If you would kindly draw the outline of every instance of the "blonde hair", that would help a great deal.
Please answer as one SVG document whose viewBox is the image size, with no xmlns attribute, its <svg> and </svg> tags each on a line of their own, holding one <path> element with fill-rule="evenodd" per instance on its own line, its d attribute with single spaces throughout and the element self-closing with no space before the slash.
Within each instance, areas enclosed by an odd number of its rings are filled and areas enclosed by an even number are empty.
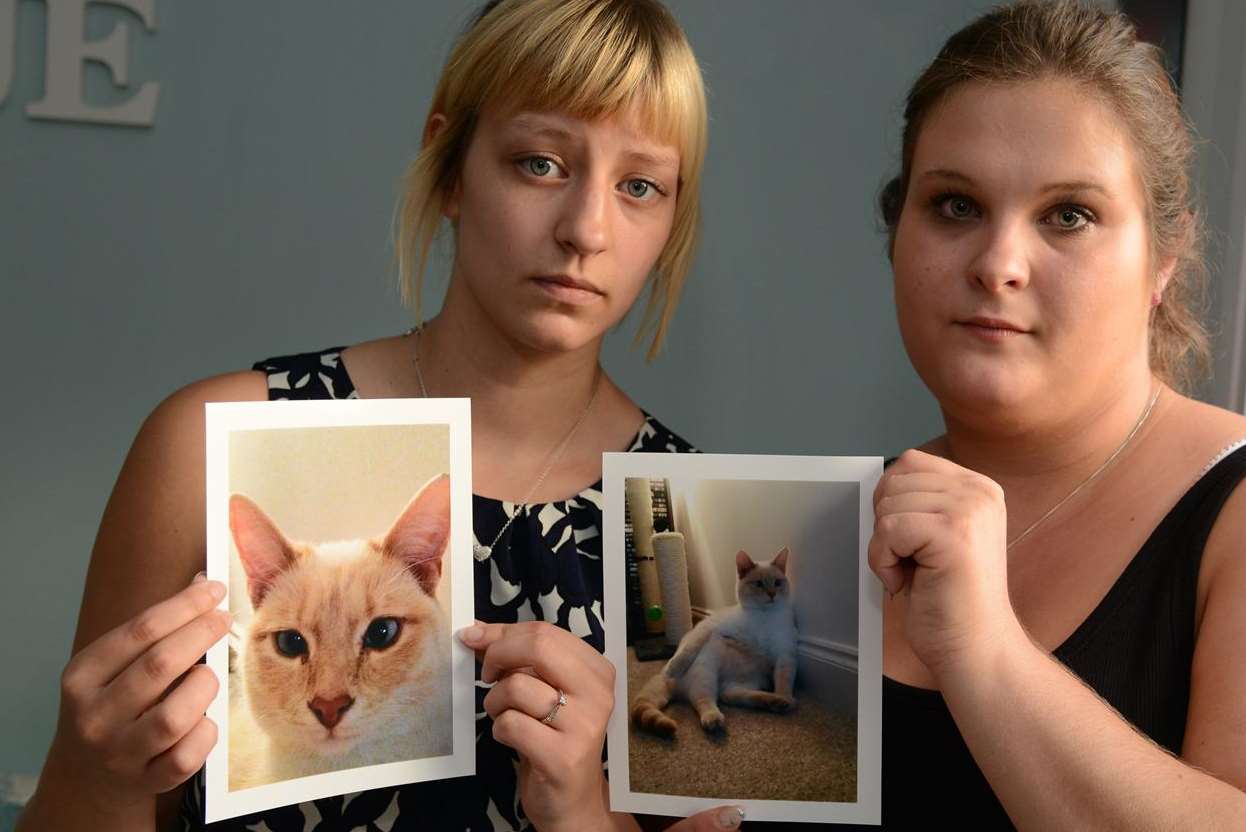
<svg viewBox="0 0 1246 832">
<path fill-rule="evenodd" d="M 442 225 L 444 200 L 455 186 L 481 109 L 502 101 L 507 109 L 555 111 L 591 121 L 633 109 L 647 133 L 680 149 L 680 167 L 674 219 L 667 243 L 658 257 L 638 341 L 652 329 L 649 359 L 658 354 L 692 262 L 699 232 L 699 187 L 708 136 L 705 94 L 697 61 L 678 23 L 657 0 L 503 0 L 487 4 L 454 47 L 441 74 L 427 117 L 440 114 L 447 120 L 405 170 L 396 221 L 396 250 L 402 299 L 419 314 L 421 289 L 430 249 Z"/>
<path fill-rule="evenodd" d="M 1206 373 L 1210 363 L 1209 339 L 1199 317 L 1203 309 L 1206 269 L 1202 251 L 1203 227 L 1201 214 L 1194 205 L 1189 170 L 1193 153 L 1192 133 L 1157 47 L 1138 40 L 1134 26 L 1124 14 L 1107 12 L 1070 0 L 1026 0 L 991 10 L 952 36 L 910 90 L 906 103 L 901 172 L 884 187 L 878 202 L 892 244 L 908 188 L 912 156 L 924 119 L 956 86 L 973 81 L 1014 82 L 1064 78 L 1082 85 L 1114 108 L 1132 140 L 1145 195 L 1153 260 L 1171 257 L 1177 262 L 1160 304 L 1151 315 L 1149 343 L 1150 367 L 1161 379 L 1179 389 L 1189 389 L 1192 381 Z"/>
</svg>

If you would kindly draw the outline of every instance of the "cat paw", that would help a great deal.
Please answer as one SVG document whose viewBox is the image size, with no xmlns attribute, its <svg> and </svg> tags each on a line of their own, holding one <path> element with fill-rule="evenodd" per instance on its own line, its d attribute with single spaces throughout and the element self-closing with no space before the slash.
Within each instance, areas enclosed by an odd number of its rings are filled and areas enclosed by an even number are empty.
<svg viewBox="0 0 1246 832">
<path fill-rule="evenodd" d="M 721 733 L 726 731 L 725 717 L 721 711 L 713 710 L 702 714 L 700 718 L 701 724 L 704 730 L 711 733 Z"/>
<path fill-rule="evenodd" d="M 775 695 L 770 705 L 770 709 L 777 713 L 786 713 L 796 708 L 796 700 L 792 697 L 779 695 Z"/>
<path fill-rule="evenodd" d="M 796 702 L 793 697 L 766 692 L 758 695 L 755 701 L 758 706 L 766 710 L 777 713 L 786 713 L 792 710 L 796 707 Z"/>
</svg>

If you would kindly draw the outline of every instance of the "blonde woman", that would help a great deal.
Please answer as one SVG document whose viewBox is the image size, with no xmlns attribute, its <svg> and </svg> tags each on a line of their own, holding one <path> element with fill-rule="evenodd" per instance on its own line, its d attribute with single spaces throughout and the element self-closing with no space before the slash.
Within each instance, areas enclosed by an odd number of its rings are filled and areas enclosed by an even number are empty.
<svg viewBox="0 0 1246 832">
<path fill-rule="evenodd" d="M 689 445 L 642 410 L 606 376 L 598 361 L 603 337 L 648 287 L 647 329 L 651 354 L 662 343 L 694 252 L 707 122 L 702 77 L 679 25 L 656 0 L 505 0 L 486 5 L 450 54 L 427 115 L 423 149 L 406 174 L 397 232 L 403 287 L 418 311 L 420 278 L 434 237 L 448 225 L 454 241 L 453 268 L 441 313 L 408 333 L 361 344 L 258 362 L 253 370 L 204 379 L 173 394 L 144 423 L 119 476 L 94 546 L 72 658 L 63 675 L 61 719 L 38 787 L 19 829 L 144 830 L 203 827 L 199 770 L 218 733 L 203 713 L 220 682 L 197 660 L 229 624 L 213 609 L 224 588 L 193 577 L 204 566 L 203 418 L 204 402 L 299 398 L 464 396 L 472 398 L 476 616 L 494 628 L 479 642 L 487 681 L 502 680 L 481 703 L 476 776 L 344 797 L 340 829 L 577 830 L 632 826 L 632 819 L 607 814 L 601 756 L 606 718 L 612 706 L 612 668 L 602 656 L 600 536 L 581 534 L 561 546 L 561 531 L 598 529 L 602 451 L 688 451 Z M 292 806 L 210 828 L 311 830 L 323 813 L 312 806 Z M 562 599 L 555 610 L 540 603 L 554 592 Z M 717 813 L 693 822 L 717 829 Z"/>
</svg>

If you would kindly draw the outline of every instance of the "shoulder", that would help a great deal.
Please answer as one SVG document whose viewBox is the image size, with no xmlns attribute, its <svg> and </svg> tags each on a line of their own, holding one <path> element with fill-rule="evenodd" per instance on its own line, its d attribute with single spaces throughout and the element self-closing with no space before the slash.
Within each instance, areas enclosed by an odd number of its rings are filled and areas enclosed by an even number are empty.
<svg viewBox="0 0 1246 832">
<path fill-rule="evenodd" d="M 169 596 L 185 585 L 202 565 L 204 553 L 204 405 L 209 402 L 264 400 L 268 396 L 262 373 L 238 372 L 205 379 L 183 387 L 156 406 L 138 431 L 107 502 L 93 548 L 75 644 L 76 649 L 155 602 Z"/>
<path fill-rule="evenodd" d="M 1217 406 L 1175 394 L 1167 419 L 1169 427 L 1165 430 L 1169 438 L 1179 444 L 1180 448 L 1196 456 L 1204 456 L 1210 459 L 1216 453 L 1246 437 L 1246 416 Z"/>
<path fill-rule="evenodd" d="M 698 449 L 680 435 L 676 433 L 646 411 L 642 411 L 644 418 L 640 429 L 637 433 L 630 451 L 635 452 L 668 453 L 699 453 Z"/>
<path fill-rule="evenodd" d="M 340 345 L 319 350 L 272 357 L 256 362 L 252 369 L 261 373 L 266 381 L 266 397 L 276 399 L 317 399 L 350 398 L 355 396 L 355 385 L 342 356 L 349 349 Z M 362 350 L 366 356 L 369 344 L 348 348 L 352 351 Z"/>
</svg>

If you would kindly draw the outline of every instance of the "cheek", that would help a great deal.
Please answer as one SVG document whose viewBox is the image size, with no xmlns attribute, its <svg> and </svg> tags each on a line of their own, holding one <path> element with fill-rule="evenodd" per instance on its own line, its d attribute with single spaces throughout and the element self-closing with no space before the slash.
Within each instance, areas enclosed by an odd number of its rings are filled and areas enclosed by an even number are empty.
<svg viewBox="0 0 1246 832">
<path fill-rule="evenodd" d="M 652 215 L 633 220 L 624 217 L 619 222 L 620 233 L 616 235 L 614 244 L 618 255 L 620 284 L 619 289 L 621 295 L 626 290 L 628 307 L 634 301 L 655 267 L 670 237 L 673 220 L 673 209 L 660 213 L 655 211 Z"/>
</svg>

